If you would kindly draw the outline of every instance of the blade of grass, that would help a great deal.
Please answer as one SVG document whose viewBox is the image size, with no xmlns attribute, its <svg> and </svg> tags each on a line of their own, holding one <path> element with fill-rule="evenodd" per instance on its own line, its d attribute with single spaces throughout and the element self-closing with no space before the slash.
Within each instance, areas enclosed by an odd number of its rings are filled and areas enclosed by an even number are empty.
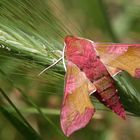
<svg viewBox="0 0 140 140">
<path fill-rule="evenodd" d="M 130 112 L 135 114 L 136 115 L 140 116 L 140 80 L 134 78 L 130 76 L 127 72 L 124 71 L 120 73 L 113 78 L 115 79 L 117 88 L 120 94 L 121 100 L 126 110 Z"/>
<path fill-rule="evenodd" d="M 19 116 L 29 128 L 33 128 L 31 126 L 23 116 L 17 108 L 9 98 L 3 90 L 4 89 L 0 88 L 0 91 L 3 96 L 8 102 L 11 106 L 12 108 L 13 106 L 13 108 Z"/>
<path fill-rule="evenodd" d="M 25 139 L 26 140 L 42 140 L 40 136 L 34 131 L 31 129 L 17 117 L 7 110 L 5 107 L 1 106 L 0 108 L 0 112 L 6 117 L 4 118 L 7 118 L 12 125 L 13 123 L 13 126 L 19 131 L 17 132 L 21 132 L 20 133 Z"/>
<path fill-rule="evenodd" d="M 0 91 L 5 98 L 8 102 L 13 108 L 16 113 L 20 118 L 20 119 L 8 111 L 5 107 L 1 106 L 0 105 L 0 110 L 2 113 L 13 125 L 21 134 L 26 140 L 32 140 L 30 139 L 38 140 L 42 140 L 38 133 L 36 132 L 26 120 L 17 108 L 12 102 L 3 90 L 0 87 Z"/>
</svg>

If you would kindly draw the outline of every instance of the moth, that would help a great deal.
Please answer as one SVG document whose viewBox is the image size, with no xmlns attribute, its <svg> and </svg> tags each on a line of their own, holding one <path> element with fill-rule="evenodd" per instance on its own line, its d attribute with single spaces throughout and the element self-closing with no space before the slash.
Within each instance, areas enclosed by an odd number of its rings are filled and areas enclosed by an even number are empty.
<svg viewBox="0 0 140 140">
<path fill-rule="evenodd" d="M 74 132 L 86 126 L 94 115 L 95 111 L 94 105 L 90 102 L 90 96 L 94 96 L 102 103 L 122 118 L 125 119 L 126 117 L 125 110 L 120 100 L 120 98 L 113 79 L 112 77 L 116 74 L 124 70 L 128 72 L 137 78 L 140 78 L 140 44 L 124 44 L 102 43 L 95 43 L 87 39 L 77 37 L 69 36 L 65 37 L 65 55 L 67 63 L 67 69 L 65 77 L 65 83 L 64 94 L 61 112 L 60 117 L 61 127 L 63 131 L 66 136 L 70 136 Z"/>
</svg>

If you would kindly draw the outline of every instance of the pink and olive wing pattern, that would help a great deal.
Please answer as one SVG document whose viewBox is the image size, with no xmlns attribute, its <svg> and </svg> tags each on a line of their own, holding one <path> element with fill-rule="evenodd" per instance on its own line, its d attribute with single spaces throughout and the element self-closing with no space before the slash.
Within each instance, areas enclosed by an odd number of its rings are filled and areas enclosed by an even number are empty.
<svg viewBox="0 0 140 140">
<path fill-rule="evenodd" d="M 87 78 L 84 73 L 80 71 L 80 70 L 76 65 L 69 61 L 67 63 L 67 70 L 65 78 L 65 86 L 64 95 L 60 118 L 61 124 L 62 129 L 65 135 L 68 136 L 70 135 L 75 131 L 86 126 L 87 124 L 91 119 L 95 111 L 94 107 L 90 100 L 89 96 L 90 92 L 95 90 L 94 85 L 93 88 L 90 82 Z M 90 91 L 89 90 L 90 87 Z"/>
<path fill-rule="evenodd" d="M 99 54 L 101 59 L 108 68 L 108 66 L 117 69 L 125 70 L 126 71 L 133 76 L 137 77 L 135 78 L 140 78 L 140 44 L 105 44 L 97 43 L 96 46 L 96 48 Z"/>
</svg>

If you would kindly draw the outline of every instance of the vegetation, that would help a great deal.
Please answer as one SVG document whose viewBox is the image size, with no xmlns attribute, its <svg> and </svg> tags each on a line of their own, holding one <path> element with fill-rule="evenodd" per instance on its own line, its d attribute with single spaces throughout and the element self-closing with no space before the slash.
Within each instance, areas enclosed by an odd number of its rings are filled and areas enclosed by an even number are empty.
<svg viewBox="0 0 140 140">
<path fill-rule="evenodd" d="M 139 42 L 140 24 L 140 4 L 138 0 L 133 1 L 129 0 L 120 0 L 116 1 L 110 0 L 73 0 L 69 1 L 63 0 L 0 0 L 0 94 L 0 139 L 3 140 L 29 140 L 33 139 L 38 140 L 59 140 L 68 139 L 73 140 L 77 139 L 84 140 L 96 139 L 101 140 L 121 140 L 125 139 L 129 140 L 133 139 L 138 140 L 140 139 L 139 131 L 140 127 L 139 119 L 140 113 L 140 81 L 131 77 L 126 71 L 114 77 L 120 94 L 123 105 L 128 112 L 127 120 L 123 121 L 107 109 L 94 98 L 92 99 L 97 109 L 94 119 L 87 127 L 77 132 L 69 138 L 65 137 L 60 129 L 59 116 L 63 94 L 64 76 L 65 72 L 61 61 L 41 75 L 38 75 L 42 70 L 58 60 L 61 56 L 61 52 L 63 49 L 63 40 L 66 35 L 73 35 L 85 37 L 95 41 L 96 42 L 119 42 L 134 43 Z"/>
</svg>

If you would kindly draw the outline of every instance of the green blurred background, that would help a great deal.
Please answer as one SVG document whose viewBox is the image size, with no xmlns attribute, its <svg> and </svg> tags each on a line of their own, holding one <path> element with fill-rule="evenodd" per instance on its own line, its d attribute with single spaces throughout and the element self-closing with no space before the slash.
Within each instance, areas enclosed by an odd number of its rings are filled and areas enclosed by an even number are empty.
<svg viewBox="0 0 140 140">
<path fill-rule="evenodd" d="M 96 42 L 110 42 L 133 43 L 139 43 L 140 41 L 139 37 L 140 33 L 140 0 L 116 0 L 118 1 L 110 0 L 0 0 L 0 88 L 3 89 L 4 93 L 0 95 L 0 100 L 1 110 L 5 109 L 7 111 L 1 111 L 0 116 L 0 140 L 22 140 L 26 139 L 29 140 L 34 139 L 39 140 L 38 136 L 32 137 L 35 133 L 27 132 L 32 131 L 32 127 L 36 130 L 43 140 L 64 140 L 62 139 L 74 140 L 140 140 L 140 119 L 135 115 L 128 114 L 125 121 L 121 119 L 112 112 L 100 104 L 96 99 L 92 99 L 97 109 L 94 118 L 87 127 L 75 133 L 68 138 L 64 137 L 61 131 L 59 117 L 59 113 L 63 96 L 64 70 L 61 62 L 51 69 L 39 76 L 38 75 L 44 68 L 51 64 L 59 58 L 60 58 L 63 47 L 63 40 L 66 35 L 74 35 L 84 37 L 92 40 Z M 15 105 L 18 110 L 26 120 L 24 121 L 22 117 L 14 110 L 12 104 L 7 103 L 9 98 Z M 23 122 L 27 125 L 22 131 L 20 128 L 24 128 Z M 26 121 L 30 123 L 29 128 L 28 126 Z M 8 99 L 4 95 L 8 95 Z M 19 120 L 23 121 L 21 124 Z"/>
</svg>

